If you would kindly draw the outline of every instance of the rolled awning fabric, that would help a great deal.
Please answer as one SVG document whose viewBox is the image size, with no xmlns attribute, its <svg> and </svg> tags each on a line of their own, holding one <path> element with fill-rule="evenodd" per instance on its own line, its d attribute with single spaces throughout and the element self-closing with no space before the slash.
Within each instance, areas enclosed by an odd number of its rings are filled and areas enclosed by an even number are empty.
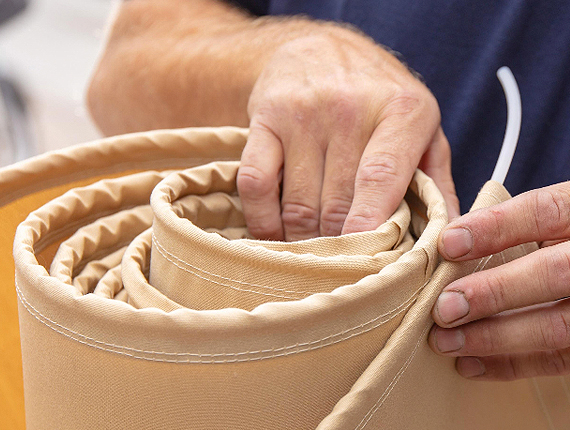
<svg viewBox="0 0 570 430">
<path fill-rule="evenodd" d="M 14 243 L 15 283 L 18 298 L 27 429 L 296 429 L 561 429 L 570 427 L 570 392 L 567 377 L 539 378 L 510 382 L 478 382 L 457 376 L 453 359 L 436 356 L 427 346 L 427 334 L 433 323 L 429 313 L 442 287 L 465 274 L 502 264 L 537 248 L 531 243 L 474 262 L 452 263 L 439 261 L 436 240 L 447 219 L 444 201 L 434 182 L 418 170 L 403 201 L 392 217 L 375 231 L 289 243 L 252 240 L 247 233 L 235 184 L 239 158 L 248 131 L 235 128 L 208 128 L 148 132 L 111 138 L 36 157 L 3 170 L 0 177 L 2 215 L 15 219 L 29 213 L 17 230 Z M 482 189 L 474 208 L 488 206 L 509 198 L 503 186 L 491 181 Z"/>
</svg>

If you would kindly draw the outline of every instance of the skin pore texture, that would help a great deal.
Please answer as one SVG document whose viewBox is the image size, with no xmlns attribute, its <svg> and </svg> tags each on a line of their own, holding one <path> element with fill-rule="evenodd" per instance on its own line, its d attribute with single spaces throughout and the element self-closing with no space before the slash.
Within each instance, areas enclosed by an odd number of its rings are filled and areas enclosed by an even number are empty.
<svg viewBox="0 0 570 430">
<path fill-rule="evenodd" d="M 88 106 L 95 121 L 105 135 L 162 128 L 233 125 L 251 128 L 237 181 L 249 232 L 258 238 L 289 241 L 375 229 L 397 208 L 417 166 L 433 178 L 445 197 L 451 219 L 459 214 L 451 172 L 450 147 L 440 125 L 440 111 L 433 95 L 395 56 L 352 28 L 301 17 L 254 17 L 219 0 L 133 0 L 122 2 L 88 92 Z M 465 260 L 481 257 L 520 243 L 539 240 L 544 245 L 540 250 L 505 265 L 459 279 L 445 288 L 432 312 L 436 324 L 428 340 L 436 353 L 458 357 L 457 370 L 463 377 L 497 380 L 570 373 L 570 306 L 564 298 L 570 296 L 570 184 L 564 183 L 519 195 L 510 201 L 454 219 L 440 236 L 439 251 L 447 260 Z"/>
</svg>

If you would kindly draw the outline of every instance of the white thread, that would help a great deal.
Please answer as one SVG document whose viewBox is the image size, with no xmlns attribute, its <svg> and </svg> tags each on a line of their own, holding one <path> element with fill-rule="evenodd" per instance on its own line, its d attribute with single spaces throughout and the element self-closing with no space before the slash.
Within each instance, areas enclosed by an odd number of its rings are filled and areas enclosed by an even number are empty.
<svg viewBox="0 0 570 430">
<path fill-rule="evenodd" d="M 386 389 L 382 395 L 375 404 L 368 412 L 355 429 L 355 430 L 359 430 L 364 428 L 368 423 L 372 417 L 376 412 L 383 404 L 386 399 L 391 393 L 393 389 L 398 382 L 401 377 L 405 372 L 413 360 L 416 354 L 420 344 L 421 344 L 427 331 L 431 328 L 431 324 L 426 327 L 422 333 L 411 354 L 404 364 L 400 369 Z"/>
<path fill-rule="evenodd" d="M 165 253 L 169 252 L 162 248 L 159 244 L 155 243 L 160 254 L 170 262 L 182 270 L 199 278 L 217 285 L 230 288 L 237 291 L 246 292 L 267 296 L 295 300 L 300 299 L 297 297 L 289 296 L 262 292 L 258 291 L 241 288 L 227 284 L 222 283 L 200 275 L 196 272 L 184 267 L 168 257 Z M 205 272 L 206 274 L 243 284 L 255 287 L 275 290 L 279 290 L 298 294 L 303 298 L 315 293 L 297 292 L 289 291 L 278 289 L 273 287 L 247 284 L 248 283 L 227 278 L 207 272 Z M 185 264 L 197 270 L 201 270 L 181 260 L 180 261 L 181 264 Z M 171 254 L 173 258 L 179 259 Z"/>
<path fill-rule="evenodd" d="M 207 275 L 228 281 L 237 283 L 243 285 L 282 292 L 308 296 L 316 293 L 315 292 L 297 291 L 292 291 L 268 286 L 249 283 L 242 281 L 226 277 L 203 270 L 177 257 L 168 251 L 158 240 L 153 233 L 152 239 L 161 255 L 173 264 L 181 269 L 198 277 L 201 279 L 214 283 L 221 286 L 224 286 L 235 289 L 239 291 L 243 291 L 260 294 L 292 299 L 298 299 L 295 297 L 290 297 L 242 289 L 226 284 L 215 281 L 211 279 L 200 276 L 199 274 L 177 264 L 176 261 L 195 270 Z"/>
<path fill-rule="evenodd" d="M 422 333 L 410 356 L 402 366 L 386 389 L 382 395 L 366 414 L 354 430 L 363 429 L 377 411 L 383 404 L 405 371 L 406 371 L 414 357 L 421 342 L 426 332 L 431 328 L 431 323 Z M 492 255 L 480 260 L 478 264 L 473 271 L 472 274 L 478 271 L 482 271 L 493 256 Z"/>
<path fill-rule="evenodd" d="M 504 264 L 506 264 L 507 263 L 504 255 L 504 251 L 505 250 L 501 251 L 499 255 L 501 256 L 502 262 Z"/>
<path fill-rule="evenodd" d="M 118 353 L 136 358 L 154 361 L 198 363 L 204 364 L 238 362 L 254 361 L 289 355 L 313 350 L 335 344 L 372 330 L 389 321 L 404 311 L 407 304 L 413 302 L 415 297 L 427 283 L 421 287 L 407 300 L 394 309 L 367 322 L 335 334 L 314 341 L 265 350 L 249 351 L 234 353 L 203 354 L 191 353 L 172 353 L 160 351 L 149 351 L 103 342 L 76 332 L 57 323 L 41 313 L 26 300 L 24 294 L 19 288 L 17 281 L 15 281 L 15 287 L 19 299 L 29 313 L 41 323 L 55 331 L 77 342 L 103 350 Z M 171 360 L 140 356 L 103 347 L 95 344 L 105 345 L 109 347 L 131 351 L 135 353 L 174 356 L 197 357 L 197 361 L 175 359 Z M 202 357 L 220 357 L 261 354 L 274 353 L 271 355 L 244 359 L 224 360 L 203 360 Z M 345 337 L 318 345 L 314 345 L 346 334 L 357 329 L 363 329 Z M 374 326 L 364 328 L 368 325 L 380 320 L 385 317 L 390 317 Z M 275 351 L 285 351 L 295 348 L 301 348 L 290 352 L 274 354 Z M 69 333 L 85 339 L 85 341 L 76 338 Z M 68 332 L 66 333 L 57 329 L 53 325 Z M 47 321 L 42 321 L 39 316 Z"/>
</svg>

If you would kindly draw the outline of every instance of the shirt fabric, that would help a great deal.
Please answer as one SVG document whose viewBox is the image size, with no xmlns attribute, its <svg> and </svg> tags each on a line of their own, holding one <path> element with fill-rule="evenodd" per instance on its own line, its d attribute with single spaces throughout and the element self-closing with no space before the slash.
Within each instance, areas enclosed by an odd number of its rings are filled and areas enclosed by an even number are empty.
<svg viewBox="0 0 570 430">
<path fill-rule="evenodd" d="M 451 144 L 453 174 L 463 213 L 471 206 L 478 190 L 491 175 L 499 153 L 506 125 L 506 102 L 495 72 L 502 66 L 510 66 L 520 87 L 522 101 L 522 127 L 518 146 L 505 184 L 510 193 L 515 194 L 570 179 L 570 2 L 559 0 L 544 2 L 529 0 L 501 0 L 486 2 L 450 0 L 443 2 L 432 0 L 393 2 L 389 0 L 242 0 L 236 2 L 256 14 L 290 15 L 303 14 L 319 19 L 351 23 L 384 45 L 402 54 L 404 61 L 422 76 L 426 84 L 438 100 L 442 114 L 442 127 Z"/>
</svg>

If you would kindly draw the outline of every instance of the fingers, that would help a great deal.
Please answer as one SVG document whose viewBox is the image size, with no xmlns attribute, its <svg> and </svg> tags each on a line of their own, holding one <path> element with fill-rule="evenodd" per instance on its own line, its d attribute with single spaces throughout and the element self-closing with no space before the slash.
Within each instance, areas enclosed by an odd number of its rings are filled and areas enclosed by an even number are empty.
<svg viewBox="0 0 570 430">
<path fill-rule="evenodd" d="M 532 241 L 542 242 L 543 247 L 537 251 L 499 267 L 467 276 L 448 285 L 437 300 L 432 315 L 437 324 L 430 334 L 429 342 L 433 350 L 443 355 L 461 356 L 457 363 L 457 370 L 463 376 L 476 379 L 507 380 L 542 375 L 565 374 L 570 370 L 570 301 L 566 299 L 570 294 L 570 244 L 559 241 L 570 237 L 570 182 L 528 192 L 495 206 L 470 213 L 451 222 L 440 235 L 439 250 L 446 259 L 465 260 L 490 255 L 515 245 Z"/>
<path fill-rule="evenodd" d="M 442 231 L 438 244 L 441 255 L 447 259 L 454 260 L 465 260 L 477 258 L 495 253 L 515 245 L 532 241 L 547 241 L 568 238 L 570 234 L 570 182 L 563 183 L 525 193 L 505 202 L 488 208 L 475 211 L 453 221 Z"/>
<path fill-rule="evenodd" d="M 570 348 L 559 350 L 543 351 L 519 354 L 507 354 L 495 356 L 483 357 L 461 357 L 456 360 L 456 368 L 459 374 L 466 378 L 470 378 L 480 380 L 496 380 L 505 381 L 542 376 L 551 376 L 564 375 L 570 373 Z"/>
<path fill-rule="evenodd" d="M 280 174 L 283 162 L 282 144 L 273 132 L 267 128 L 252 122 L 248 139 L 242 154 L 241 162 L 237 177 L 237 186 L 249 232 L 256 238 L 272 240 L 284 240 L 284 235 L 281 218 L 280 191 Z"/>
<path fill-rule="evenodd" d="M 275 187 L 254 184 L 276 177 L 276 163 L 261 167 L 262 180 L 253 180 L 253 185 L 247 189 L 247 170 L 264 162 L 259 156 L 257 165 L 250 163 L 244 170 L 245 183 L 239 191 L 246 196 L 244 207 L 248 224 L 254 223 L 253 230 L 266 237 L 296 240 L 325 235 L 373 230 L 389 218 L 398 206 L 421 159 L 426 154 L 425 166 L 442 188 L 451 209 L 456 206 L 449 166 L 449 148 L 442 132 L 434 139 L 440 123 L 439 107 L 433 95 L 392 55 L 372 43 L 344 30 L 338 34 L 298 37 L 280 46 L 262 69 L 252 90 L 248 103 L 248 114 L 254 124 L 256 118 L 263 117 L 283 145 L 283 159 L 282 232 L 278 232 Z M 249 142 L 245 156 L 253 160 L 254 143 Z M 263 226 L 261 220 L 266 213 L 271 215 L 269 226 Z M 426 152 L 433 141 L 434 149 Z"/>
<path fill-rule="evenodd" d="M 440 295 L 431 314 L 436 322 L 440 327 L 452 327 L 497 314 L 504 311 L 557 300 L 570 295 L 570 245 L 566 242 L 542 249 L 498 267 L 473 274 L 457 280 L 446 286 Z"/>
<path fill-rule="evenodd" d="M 570 348 L 570 300 L 563 300 L 549 304 L 521 310 L 477 321 L 455 328 L 447 329 L 435 326 L 430 333 L 429 340 L 430 345 L 434 351 L 442 355 L 461 356 L 477 356 L 481 357 L 502 354 L 525 353 L 539 351 L 560 350 Z"/>
<path fill-rule="evenodd" d="M 331 136 L 330 143 L 327 148 L 321 202 L 320 235 L 325 236 L 333 236 L 340 235 L 346 218 L 349 212 L 352 203 L 354 190 L 354 182 L 360 158 L 363 150 L 370 137 L 371 132 L 366 133 L 365 127 L 357 125 L 348 132 L 344 130 L 339 130 Z M 355 149 L 351 151 L 346 151 L 347 145 Z"/>
<path fill-rule="evenodd" d="M 386 221 L 398 206 L 405 193 L 414 172 L 423 154 L 434 136 L 439 123 L 439 110 L 435 99 L 410 93 L 413 95 L 405 95 L 394 98 L 384 109 L 378 126 L 372 135 L 364 151 L 357 170 L 354 188 L 354 199 L 342 230 L 342 234 L 373 230 Z"/>
<path fill-rule="evenodd" d="M 300 130 L 295 130 L 291 136 L 291 142 L 284 142 L 285 149 L 285 161 L 283 176 L 283 188 L 281 204 L 282 210 L 281 214 L 285 240 L 290 241 L 301 240 L 318 237 L 320 232 L 320 205 L 324 163 L 324 146 L 315 140 L 314 134 Z"/>
<path fill-rule="evenodd" d="M 426 152 L 423 156 L 418 167 L 425 173 L 433 179 L 444 197 L 447 207 L 449 219 L 454 219 L 460 215 L 459 200 L 457 197 L 451 171 L 451 150 L 446 137 L 441 127 L 439 127 L 435 135 Z"/>
</svg>

